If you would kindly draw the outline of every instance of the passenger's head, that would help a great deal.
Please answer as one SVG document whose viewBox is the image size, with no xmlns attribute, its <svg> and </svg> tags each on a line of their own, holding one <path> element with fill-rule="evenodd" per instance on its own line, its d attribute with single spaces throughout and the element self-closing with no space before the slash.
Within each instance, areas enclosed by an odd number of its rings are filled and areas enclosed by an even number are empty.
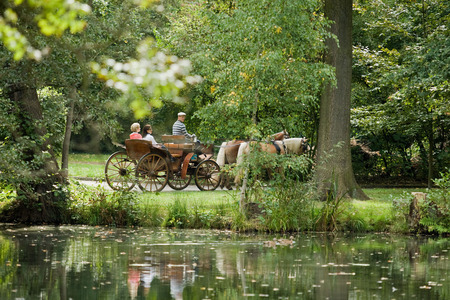
<svg viewBox="0 0 450 300">
<path fill-rule="evenodd" d="M 179 112 L 178 115 L 178 120 L 182 122 L 184 122 L 185 118 L 186 118 L 186 114 L 183 112 Z"/>
<path fill-rule="evenodd" d="M 148 124 L 144 126 L 142 130 L 143 136 L 147 136 L 145 135 L 150 134 L 152 133 L 152 126 Z"/>
<path fill-rule="evenodd" d="M 131 131 L 134 132 L 139 132 L 140 130 L 140 124 L 138 123 L 133 123 L 131 126 Z"/>
</svg>

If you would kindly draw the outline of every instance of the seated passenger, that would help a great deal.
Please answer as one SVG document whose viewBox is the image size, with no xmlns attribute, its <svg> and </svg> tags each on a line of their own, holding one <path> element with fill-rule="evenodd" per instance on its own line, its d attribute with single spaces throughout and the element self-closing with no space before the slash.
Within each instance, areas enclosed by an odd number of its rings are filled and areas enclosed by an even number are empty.
<svg viewBox="0 0 450 300">
<path fill-rule="evenodd" d="M 148 124 L 144 126 L 142 132 L 142 139 L 146 140 L 151 141 L 154 146 L 158 145 L 158 144 L 152 135 L 152 129 L 151 125 L 148 125 Z"/>
<path fill-rule="evenodd" d="M 138 123 L 133 123 L 130 128 L 132 132 L 130 135 L 130 139 L 142 139 L 142 137 L 140 133 L 139 135 L 140 128 L 140 124 Z"/>
<path fill-rule="evenodd" d="M 177 161 L 175 159 L 164 145 L 160 144 L 158 144 L 152 135 L 152 129 L 151 125 L 147 124 L 148 125 L 145 125 L 142 131 L 142 135 L 143 135 L 142 139 L 145 140 L 151 141 L 152 142 L 152 146 L 159 148 L 165 151 L 169 157 L 172 162 L 173 162 Z"/>
</svg>

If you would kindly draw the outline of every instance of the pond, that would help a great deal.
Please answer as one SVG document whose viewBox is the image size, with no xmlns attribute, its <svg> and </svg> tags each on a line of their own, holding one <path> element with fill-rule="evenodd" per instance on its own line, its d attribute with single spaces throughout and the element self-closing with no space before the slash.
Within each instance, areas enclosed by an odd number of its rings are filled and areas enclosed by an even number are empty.
<svg viewBox="0 0 450 300">
<path fill-rule="evenodd" d="M 450 299 L 450 264 L 449 260 L 450 240 L 441 238 L 367 234 L 362 235 L 313 233 L 290 236 L 236 233 L 229 231 L 144 229 L 73 226 L 49 226 L 21 227 L 0 225 L 0 299 L 346 299 Z"/>
</svg>

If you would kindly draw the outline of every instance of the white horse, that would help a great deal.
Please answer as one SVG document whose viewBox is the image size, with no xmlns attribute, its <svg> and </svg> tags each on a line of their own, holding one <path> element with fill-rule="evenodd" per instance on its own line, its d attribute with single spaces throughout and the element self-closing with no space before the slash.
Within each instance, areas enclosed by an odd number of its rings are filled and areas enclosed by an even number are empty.
<svg viewBox="0 0 450 300">
<path fill-rule="evenodd" d="M 301 155 L 310 149 L 309 148 L 306 138 L 292 138 L 281 141 L 274 141 L 273 143 L 251 142 L 247 142 L 240 144 L 239 150 L 238 152 L 236 165 L 241 165 L 244 159 L 244 155 L 249 153 L 251 148 L 255 146 L 257 151 L 262 151 L 270 153 L 276 153 L 284 155 L 289 154 Z M 242 177 L 242 168 L 235 179 L 235 183 L 239 184 Z"/>
<path fill-rule="evenodd" d="M 239 149 L 241 144 L 246 142 L 243 140 L 234 140 L 222 143 L 217 158 L 217 162 L 221 169 L 226 165 L 231 165 L 236 163 Z M 270 136 L 269 138 L 276 141 L 282 141 L 289 138 L 289 133 L 285 130 L 277 133 Z M 221 184 L 221 188 L 226 187 L 231 190 L 232 189 L 230 175 L 227 173 L 223 173 Z"/>
</svg>

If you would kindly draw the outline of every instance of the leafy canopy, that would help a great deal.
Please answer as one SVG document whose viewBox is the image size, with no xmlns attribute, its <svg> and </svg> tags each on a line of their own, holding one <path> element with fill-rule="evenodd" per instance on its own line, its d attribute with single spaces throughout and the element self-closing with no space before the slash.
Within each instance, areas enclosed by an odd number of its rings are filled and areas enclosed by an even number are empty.
<svg viewBox="0 0 450 300">
<path fill-rule="evenodd" d="M 242 1 L 226 2 L 192 1 L 185 3 L 180 13 L 172 17 L 173 29 L 168 39 L 169 47 L 180 56 L 190 59 L 193 64 L 193 72 L 202 76 L 204 81 L 191 92 L 198 110 L 195 114 L 201 121 L 198 131 L 201 135 L 209 140 L 252 137 L 259 138 L 286 128 L 292 135 L 298 135 L 308 128 L 307 119 L 318 108 L 318 93 L 323 82 L 333 79 L 333 70 L 321 62 L 320 55 L 324 49 L 323 39 L 329 35 L 326 30 L 327 22 L 319 15 L 320 1 L 246 0 Z"/>
</svg>

